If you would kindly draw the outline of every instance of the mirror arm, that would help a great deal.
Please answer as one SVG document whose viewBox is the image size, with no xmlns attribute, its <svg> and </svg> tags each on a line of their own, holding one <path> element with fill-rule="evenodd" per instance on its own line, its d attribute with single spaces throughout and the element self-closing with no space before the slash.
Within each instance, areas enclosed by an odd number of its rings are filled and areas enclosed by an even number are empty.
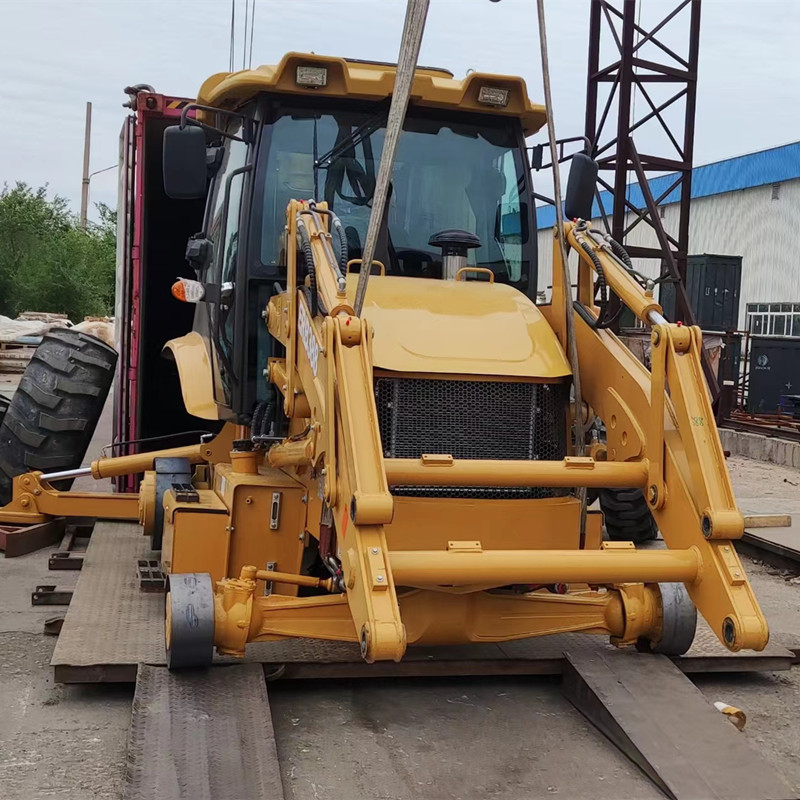
<svg viewBox="0 0 800 800">
<path fill-rule="evenodd" d="M 588 155 L 591 151 L 592 147 L 591 141 L 584 135 L 580 135 L 557 140 L 556 145 L 558 145 L 558 163 L 563 163 L 569 160 L 578 152 L 582 152 Z M 544 148 L 550 146 L 546 143 L 540 143 L 528 148 L 531 152 L 531 168 L 536 171 L 552 167 L 553 161 L 547 164 L 543 164 L 543 156 Z M 584 148 L 568 155 L 564 155 L 564 145 L 573 142 L 583 142 Z"/>
<path fill-rule="evenodd" d="M 179 126 L 181 129 L 189 125 L 197 126 L 226 138 L 245 143 L 252 143 L 255 138 L 255 127 L 254 120 L 246 115 L 241 113 L 194 103 L 189 103 L 182 110 Z M 188 116 L 189 110 L 200 110 L 241 119 L 243 123 L 244 137 L 239 137 L 213 126 Z"/>
</svg>

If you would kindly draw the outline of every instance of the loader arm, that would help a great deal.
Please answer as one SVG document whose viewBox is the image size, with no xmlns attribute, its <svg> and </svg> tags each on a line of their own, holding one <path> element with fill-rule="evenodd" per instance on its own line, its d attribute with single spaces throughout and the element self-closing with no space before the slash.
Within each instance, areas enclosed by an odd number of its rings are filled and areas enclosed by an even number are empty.
<svg viewBox="0 0 800 800">
<path fill-rule="evenodd" d="M 566 241 L 579 254 L 578 301 L 574 314 L 584 400 L 605 422 L 607 434 L 606 456 L 610 462 L 646 461 L 648 474 L 645 496 L 668 547 L 678 549 L 697 548 L 702 564 L 700 579 L 685 585 L 697 607 L 720 640 L 733 651 L 745 648 L 762 650 L 768 642 L 768 629 L 733 543 L 744 534 L 744 519 L 736 505 L 702 369 L 701 358 L 702 336 L 700 329 L 663 322 L 653 325 L 660 316 L 660 308 L 603 243 L 576 224 L 568 223 L 565 228 Z M 593 277 L 596 265 L 582 245 L 588 245 L 601 265 L 607 284 L 641 320 L 652 327 L 652 368 L 649 372 L 610 330 L 595 328 Z M 560 272 L 558 260 L 554 272 L 554 305 L 563 288 L 555 285 Z M 553 259 L 560 259 L 556 246 Z"/>
<path fill-rule="evenodd" d="M 372 384 L 371 327 L 367 321 L 355 316 L 345 294 L 345 278 L 335 258 L 327 225 L 326 206 L 291 201 L 287 209 L 287 291 L 271 300 L 267 320 L 270 332 L 285 345 L 288 357 L 271 362 L 270 378 L 284 395 L 284 410 L 300 434 L 270 448 L 270 465 L 310 471 L 309 480 L 316 476 L 336 534 L 350 611 L 365 660 L 401 660 L 407 646 L 392 574 L 383 525 L 392 522 L 393 500 L 387 484 Z M 294 244 L 299 237 L 311 245 L 308 264 L 315 274 L 305 287 L 297 285 L 298 253 Z M 312 301 L 329 313 L 312 317 L 306 294 L 316 290 L 318 297 Z"/>
</svg>

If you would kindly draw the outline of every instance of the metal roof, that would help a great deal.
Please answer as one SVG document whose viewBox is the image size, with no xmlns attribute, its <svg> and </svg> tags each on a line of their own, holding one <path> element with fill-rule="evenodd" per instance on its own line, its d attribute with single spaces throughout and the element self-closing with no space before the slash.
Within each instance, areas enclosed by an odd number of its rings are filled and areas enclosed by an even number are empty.
<svg viewBox="0 0 800 800">
<path fill-rule="evenodd" d="M 800 141 L 700 166 L 694 168 L 692 174 L 691 198 L 693 199 L 800 178 Z M 677 178 L 677 172 L 650 179 L 649 183 L 653 197 L 658 198 Z M 537 206 L 537 229 L 547 228 L 555 224 L 555 209 L 553 205 Z M 637 182 L 628 185 L 628 197 L 636 207 L 643 208 L 645 203 L 642 192 Z M 605 213 L 610 214 L 613 205 L 611 193 L 606 191 L 600 194 Z M 679 198 L 679 188 L 675 188 L 663 201 L 661 205 L 677 202 Z M 600 217 L 599 206 L 595 200 L 592 217 Z"/>
</svg>

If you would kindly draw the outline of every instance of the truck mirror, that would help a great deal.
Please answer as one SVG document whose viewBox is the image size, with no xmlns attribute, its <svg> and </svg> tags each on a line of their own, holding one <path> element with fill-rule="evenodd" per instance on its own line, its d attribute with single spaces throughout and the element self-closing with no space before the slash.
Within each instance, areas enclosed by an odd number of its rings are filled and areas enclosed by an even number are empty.
<svg viewBox="0 0 800 800">
<path fill-rule="evenodd" d="M 584 153 L 577 153 L 572 157 L 565 198 L 565 216 L 568 220 L 578 218 L 588 220 L 592 218 L 592 208 L 598 172 L 598 165 L 594 160 Z"/>
<path fill-rule="evenodd" d="M 206 153 L 206 137 L 202 128 L 190 125 L 182 127 L 176 125 L 168 127 L 164 130 L 163 147 L 163 178 L 165 194 L 172 199 L 200 199 L 205 197 L 206 191 L 207 162 Z"/>
</svg>

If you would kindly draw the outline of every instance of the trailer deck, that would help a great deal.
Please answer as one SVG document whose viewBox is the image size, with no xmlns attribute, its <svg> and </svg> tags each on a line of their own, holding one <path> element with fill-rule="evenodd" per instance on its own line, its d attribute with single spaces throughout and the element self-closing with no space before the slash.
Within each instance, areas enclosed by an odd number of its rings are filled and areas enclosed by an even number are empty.
<svg viewBox="0 0 800 800">
<path fill-rule="evenodd" d="M 146 540 L 137 524 L 99 521 L 95 527 L 51 663 L 57 683 L 135 682 L 139 663 L 163 667 L 166 663 L 163 641 L 163 594 L 140 591 L 137 579 L 136 561 L 150 557 Z M 453 647 L 411 647 L 402 662 L 363 663 L 357 644 L 302 640 L 288 640 L 248 645 L 247 660 L 264 664 L 267 670 L 283 678 L 315 678 L 398 677 L 562 674 L 566 665 L 565 651 L 575 654 L 616 652 L 603 638 L 577 634 L 567 634 L 498 644 L 476 644 Z M 794 652 L 773 643 L 760 653 L 731 653 L 721 646 L 705 624 L 698 620 L 698 633 L 690 651 L 673 661 L 683 673 L 769 671 L 789 669 L 796 659 Z M 215 657 L 217 663 L 238 663 L 235 659 Z"/>
</svg>

